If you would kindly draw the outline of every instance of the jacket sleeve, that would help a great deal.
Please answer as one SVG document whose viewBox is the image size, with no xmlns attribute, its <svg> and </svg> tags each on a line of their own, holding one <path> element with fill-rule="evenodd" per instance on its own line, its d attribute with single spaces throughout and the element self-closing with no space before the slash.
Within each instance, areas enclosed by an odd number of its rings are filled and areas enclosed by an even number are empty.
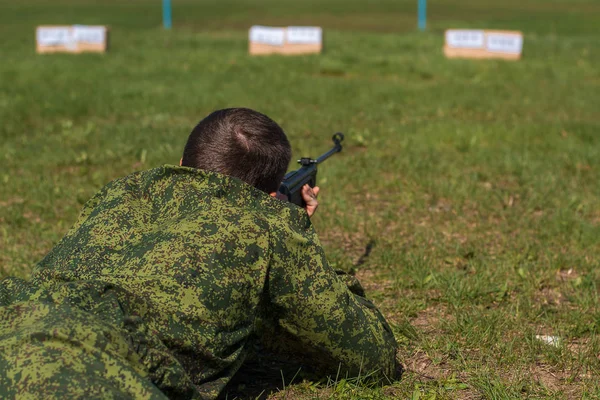
<svg viewBox="0 0 600 400">
<path fill-rule="evenodd" d="M 311 223 L 307 220 L 303 229 L 295 229 L 293 225 L 280 226 L 271 234 L 272 252 L 267 285 L 268 296 L 277 328 L 281 333 L 278 337 L 292 338 L 305 350 L 305 354 L 314 354 L 319 367 L 331 373 L 351 377 L 367 377 L 371 379 L 387 381 L 394 380 L 396 371 L 396 342 L 389 326 L 379 310 L 365 297 L 356 279 L 348 280 L 349 286 L 329 265 Z"/>
</svg>

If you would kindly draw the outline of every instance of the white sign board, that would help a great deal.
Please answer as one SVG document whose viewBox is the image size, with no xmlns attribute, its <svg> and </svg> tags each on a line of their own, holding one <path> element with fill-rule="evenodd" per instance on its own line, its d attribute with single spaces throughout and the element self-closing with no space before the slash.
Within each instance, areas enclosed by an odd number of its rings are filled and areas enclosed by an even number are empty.
<svg viewBox="0 0 600 400">
<path fill-rule="evenodd" d="M 521 57 L 523 46 L 523 34 L 518 31 L 467 30 L 447 30 L 445 34 L 445 41 L 444 52 L 447 57 L 454 58 L 501 58 L 505 59 L 516 60 Z"/>
<path fill-rule="evenodd" d="M 484 31 L 480 30 L 447 30 L 446 33 L 446 42 L 450 47 L 461 48 L 483 48 L 485 41 L 485 36 Z"/>
<path fill-rule="evenodd" d="M 46 46 L 53 46 L 68 45 L 74 43 L 74 38 L 72 33 L 72 29 L 68 27 L 41 27 L 36 30 L 36 40 L 38 44 Z"/>
<path fill-rule="evenodd" d="M 250 30 L 250 41 L 252 42 L 274 46 L 283 46 L 285 42 L 285 28 L 279 28 L 260 26 L 252 26 Z"/>
<path fill-rule="evenodd" d="M 522 35 L 515 34 L 501 33 L 491 33 L 487 35 L 486 49 L 490 51 L 495 52 L 518 54 L 522 53 L 523 39 Z"/>
<path fill-rule="evenodd" d="M 249 33 L 249 54 L 254 55 L 279 54 L 293 55 L 322 53 L 323 45 L 323 33 L 322 28 L 309 26 L 272 27 L 260 26 L 251 26 Z"/>
<path fill-rule="evenodd" d="M 80 43 L 97 44 L 103 44 L 105 40 L 106 36 L 106 27 L 102 26 L 89 26 L 75 25 L 73 28 L 73 36 L 76 42 Z"/>
<path fill-rule="evenodd" d="M 304 44 L 322 44 L 322 28 L 318 27 L 305 27 L 291 26 L 287 28 L 287 43 Z"/>
<path fill-rule="evenodd" d="M 72 53 L 93 52 L 106 52 L 108 44 L 108 30 L 106 26 L 94 26 L 75 25 L 71 26 L 39 26 L 36 30 L 36 49 L 38 53 L 43 53 L 66 52 Z"/>
</svg>

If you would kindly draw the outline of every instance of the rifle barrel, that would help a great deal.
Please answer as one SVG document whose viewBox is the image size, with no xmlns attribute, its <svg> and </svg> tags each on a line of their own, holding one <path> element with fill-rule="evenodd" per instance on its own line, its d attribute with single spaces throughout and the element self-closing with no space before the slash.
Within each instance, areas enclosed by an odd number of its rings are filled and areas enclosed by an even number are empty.
<svg viewBox="0 0 600 400">
<path fill-rule="evenodd" d="M 334 147 L 325 153 L 320 156 L 316 159 L 317 164 L 321 163 L 334 154 L 342 151 L 342 147 L 341 143 L 344 139 L 344 135 L 341 133 L 337 133 L 333 135 L 332 139 L 334 143 Z"/>
</svg>

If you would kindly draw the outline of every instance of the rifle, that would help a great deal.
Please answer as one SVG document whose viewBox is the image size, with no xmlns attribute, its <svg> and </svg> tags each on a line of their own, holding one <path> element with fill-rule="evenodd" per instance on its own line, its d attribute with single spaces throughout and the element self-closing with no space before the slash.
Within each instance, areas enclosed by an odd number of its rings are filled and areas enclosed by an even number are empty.
<svg viewBox="0 0 600 400">
<path fill-rule="evenodd" d="M 320 156 L 316 159 L 302 157 L 298 162 L 301 166 L 298 170 L 292 171 L 286 174 L 279 189 L 279 193 L 286 195 L 289 201 L 301 207 L 305 207 L 305 203 L 301 194 L 301 190 L 304 185 L 308 184 L 312 187 L 316 186 L 317 165 L 321 163 L 334 154 L 339 152 L 343 149 L 341 143 L 345 136 L 341 133 L 335 133 L 332 138 L 334 144 L 333 148 Z"/>
</svg>

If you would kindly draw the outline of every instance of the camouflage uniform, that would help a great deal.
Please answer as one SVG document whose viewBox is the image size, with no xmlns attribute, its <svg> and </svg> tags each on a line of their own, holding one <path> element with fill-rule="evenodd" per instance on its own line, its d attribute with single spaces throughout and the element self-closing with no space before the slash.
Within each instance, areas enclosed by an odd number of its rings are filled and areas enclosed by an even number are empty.
<svg viewBox="0 0 600 400">
<path fill-rule="evenodd" d="M 239 368 L 258 339 L 267 337 L 269 347 L 283 352 L 301 348 L 325 373 L 370 374 L 376 379 L 394 378 L 396 342 L 382 314 L 363 296 L 362 289 L 351 276 L 339 277 L 330 267 L 305 210 L 276 199 L 236 179 L 214 173 L 183 167 L 165 166 L 114 180 L 88 201 L 73 228 L 37 266 L 30 285 L 13 279 L 0 284 L 0 312 L 7 316 L 0 330 L 0 392 L 8 385 L 18 392 L 36 394 L 32 386 L 89 397 L 77 385 L 81 378 L 97 397 L 120 396 L 147 397 L 187 397 L 216 398 Z M 18 361 L 36 353 L 27 365 Z"/>
</svg>

